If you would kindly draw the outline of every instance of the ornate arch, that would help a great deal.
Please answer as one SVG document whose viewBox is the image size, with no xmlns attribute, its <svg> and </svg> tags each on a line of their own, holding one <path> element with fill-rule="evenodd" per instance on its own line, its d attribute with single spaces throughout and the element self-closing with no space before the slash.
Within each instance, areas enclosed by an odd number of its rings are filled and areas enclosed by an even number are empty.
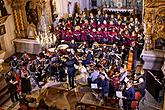
<svg viewBox="0 0 165 110">
<path fill-rule="evenodd" d="M 152 48 L 154 49 L 156 47 L 155 44 L 156 39 L 161 38 L 159 37 L 164 38 L 165 38 L 165 2 L 162 0 L 145 0 L 145 12 L 144 21 L 146 25 L 146 34 L 145 32 L 146 40 L 146 44 L 144 45 L 147 45 L 146 50 L 150 50 Z"/>
<path fill-rule="evenodd" d="M 165 39 L 165 6 L 163 5 L 159 6 L 159 8 L 155 11 L 157 12 L 154 17 L 154 33 L 153 37 L 154 43 L 154 47 L 157 47 L 157 45 L 156 41 L 160 38 L 161 38 Z"/>
</svg>

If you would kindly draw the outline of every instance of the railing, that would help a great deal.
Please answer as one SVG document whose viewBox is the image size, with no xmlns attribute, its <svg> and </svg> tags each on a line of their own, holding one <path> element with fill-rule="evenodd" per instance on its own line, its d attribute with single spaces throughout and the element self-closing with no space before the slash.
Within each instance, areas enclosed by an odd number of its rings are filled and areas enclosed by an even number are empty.
<svg viewBox="0 0 165 110">
<path fill-rule="evenodd" d="M 118 109 L 110 107 L 104 106 L 100 106 L 93 104 L 89 104 L 81 102 L 79 102 L 75 105 L 75 109 L 78 110 L 76 109 L 84 110 L 88 109 L 93 110 L 118 110 Z"/>
</svg>

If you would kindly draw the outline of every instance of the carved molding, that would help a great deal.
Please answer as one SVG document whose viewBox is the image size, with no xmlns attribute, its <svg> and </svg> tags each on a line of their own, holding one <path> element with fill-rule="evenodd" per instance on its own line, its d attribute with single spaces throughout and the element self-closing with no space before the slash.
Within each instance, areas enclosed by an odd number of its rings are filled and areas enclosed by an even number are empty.
<svg viewBox="0 0 165 110">
<path fill-rule="evenodd" d="M 0 24 L 4 23 L 11 14 L 8 14 L 8 15 L 1 17 L 0 18 Z"/>
<path fill-rule="evenodd" d="M 163 0 L 145 0 L 145 10 L 144 21 L 146 25 L 146 42 L 145 47 L 146 45 L 145 49 L 148 50 L 149 50 L 153 47 L 151 46 L 154 45 L 153 50 L 155 47 L 155 40 L 161 37 L 161 38 L 165 38 L 165 1 Z M 153 41 L 148 41 L 151 40 Z"/>
</svg>

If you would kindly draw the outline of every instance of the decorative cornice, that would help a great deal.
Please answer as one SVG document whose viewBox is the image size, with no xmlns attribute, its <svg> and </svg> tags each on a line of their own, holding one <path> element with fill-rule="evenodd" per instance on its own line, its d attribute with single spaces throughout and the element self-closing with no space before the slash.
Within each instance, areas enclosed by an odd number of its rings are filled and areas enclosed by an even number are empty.
<svg viewBox="0 0 165 110">
<path fill-rule="evenodd" d="M 14 0 L 11 5 L 12 8 L 17 8 L 17 10 L 19 6 L 21 9 L 21 7 L 25 7 L 26 4 L 26 0 Z"/>
<path fill-rule="evenodd" d="M 0 24 L 4 23 L 11 14 L 8 14 L 8 15 L 1 17 L 0 18 Z"/>
</svg>

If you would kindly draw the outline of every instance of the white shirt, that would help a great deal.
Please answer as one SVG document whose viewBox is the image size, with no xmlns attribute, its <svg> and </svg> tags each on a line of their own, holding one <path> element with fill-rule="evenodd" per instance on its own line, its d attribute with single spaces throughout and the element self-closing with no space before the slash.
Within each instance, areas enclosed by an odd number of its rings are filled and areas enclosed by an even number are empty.
<svg viewBox="0 0 165 110">
<path fill-rule="evenodd" d="M 96 71 L 96 70 L 88 77 L 93 79 L 92 80 L 92 81 L 96 80 L 99 75 L 99 71 Z"/>
</svg>

